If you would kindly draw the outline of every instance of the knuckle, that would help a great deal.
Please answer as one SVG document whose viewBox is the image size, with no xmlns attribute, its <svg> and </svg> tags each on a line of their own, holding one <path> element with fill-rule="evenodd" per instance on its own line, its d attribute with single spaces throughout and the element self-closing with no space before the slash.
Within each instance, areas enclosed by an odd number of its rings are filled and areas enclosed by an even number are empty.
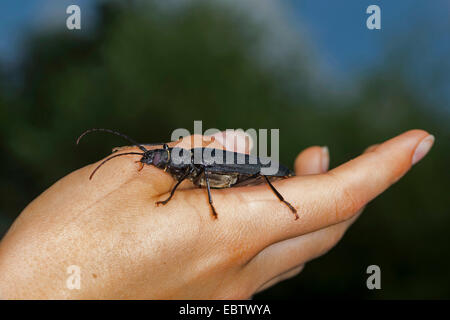
<svg viewBox="0 0 450 320">
<path fill-rule="evenodd" d="M 346 220 L 350 218 L 360 210 L 364 205 L 364 204 L 355 197 L 352 190 L 347 183 L 344 182 L 339 176 L 334 173 L 330 171 L 326 174 L 333 180 L 333 185 L 335 186 L 333 194 L 335 205 L 335 215 L 337 221 L 342 221 Z"/>
</svg>

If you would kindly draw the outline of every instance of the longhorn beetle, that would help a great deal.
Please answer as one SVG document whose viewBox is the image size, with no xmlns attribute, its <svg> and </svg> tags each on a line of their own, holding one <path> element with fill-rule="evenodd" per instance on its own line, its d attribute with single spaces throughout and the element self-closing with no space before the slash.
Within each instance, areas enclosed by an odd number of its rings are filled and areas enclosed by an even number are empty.
<svg viewBox="0 0 450 320">
<path fill-rule="evenodd" d="M 166 144 L 147 144 L 150 145 L 162 145 L 162 148 L 149 150 L 124 134 L 108 129 L 90 129 L 81 134 L 77 140 L 77 144 L 88 133 L 101 131 L 117 135 L 127 140 L 139 148 L 143 152 L 127 152 L 113 155 L 105 159 L 94 169 L 89 178 L 90 180 L 100 167 L 114 158 L 127 155 L 140 155 L 141 159 L 135 162 L 140 163 L 139 172 L 146 165 L 152 165 L 169 173 L 177 181 L 166 200 L 156 202 L 157 205 L 165 205 L 171 200 L 177 188 L 185 179 L 189 179 L 195 186 L 207 188 L 208 198 L 213 217 L 217 219 L 217 213 L 214 207 L 211 195 L 211 188 L 219 189 L 240 186 L 257 184 L 263 178 L 280 201 L 284 203 L 298 219 L 297 210 L 288 202 L 283 197 L 276 189 L 271 182 L 276 179 L 287 178 L 295 174 L 285 166 L 278 164 L 278 171 L 272 175 L 265 175 L 261 174 L 261 169 L 269 166 L 270 160 L 241 153 L 232 152 L 220 149 L 210 148 L 195 148 L 187 149 L 176 147 L 170 147 Z M 196 163 L 194 155 L 200 151 L 202 156 L 200 162 Z M 233 159 L 232 163 L 230 164 L 226 159 Z M 185 161 L 180 161 L 180 154 Z M 213 161 L 218 158 L 224 161 Z"/>
</svg>

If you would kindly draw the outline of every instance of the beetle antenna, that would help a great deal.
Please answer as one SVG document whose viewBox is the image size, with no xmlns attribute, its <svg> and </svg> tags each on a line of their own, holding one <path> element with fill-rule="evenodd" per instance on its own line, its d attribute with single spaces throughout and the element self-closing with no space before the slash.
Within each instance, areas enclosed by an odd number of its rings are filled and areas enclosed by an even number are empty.
<svg viewBox="0 0 450 320">
<path fill-rule="evenodd" d="M 80 135 L 77 140 L 76 143 L 78 145 L 81 139 L 87 134 L 93 132 L 107 132 L 121 137 L 127 140 L 140 148 L 142 151 L 147 152 L 148 150 L 143 146 L 124 134 L 108 129 L 96 128 L 91 129 L 87 130 Z"/>
<path fill-rule="evenodd" d="M 105 164 L 107 162 L 112 159 L 120 156 L 129 155 L 143 155 L 143 153 L 133 152 L 129 152 L 125 153 L 118 154 L 111 156 L 103 161 L 100 165 L 97 166 L 91 174 L 89 178 L 91 180 L 93 176 L 99 168 Z"/>
</svg>

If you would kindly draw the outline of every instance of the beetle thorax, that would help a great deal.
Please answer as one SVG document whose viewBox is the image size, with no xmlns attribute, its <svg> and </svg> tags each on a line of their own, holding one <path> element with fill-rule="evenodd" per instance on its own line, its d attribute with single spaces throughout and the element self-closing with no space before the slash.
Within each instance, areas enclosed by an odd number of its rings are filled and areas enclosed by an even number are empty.
<svg viewBox="0 0 450 320">
<path fill-rule="evenodd" d="M 140 161 L 146 164 L 151 164 L 158 168 L 162 169 L 166 168 L 170 160 L 170 154 L 169 150 L 159 149 L 155 149 L 157 150 L 150 150 L 145 153 Z"/>
</svg>

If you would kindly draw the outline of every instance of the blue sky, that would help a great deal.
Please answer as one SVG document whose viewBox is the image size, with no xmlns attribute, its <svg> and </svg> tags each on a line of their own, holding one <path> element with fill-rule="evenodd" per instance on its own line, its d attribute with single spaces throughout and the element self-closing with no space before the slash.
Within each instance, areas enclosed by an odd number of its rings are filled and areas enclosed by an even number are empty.
<svg viewBox="0 0 450 320">
<path fill-rule="evenodd" d="M 309 0 L 283 0 L 282 5 L 288 12 L 294 25 L 306 34 L 320 56 L 319 60 L 325 64 L 325 68 L 344 78 L 360 73 L 384 63 L 383 56 L 385 49 L 405 41 L 412 44 L 409 49 L 417 59 L 417 66 L 411 67 L 424 78 L 428 77 L 422 73 L 439 64 L 438 60 L 444 60 L 448 67 L 450 52 L 450 0 L 434 0 L 430 1 L 418 0 L 349 0 L 341 1 Z M 93 1 L 85 0 L 29 0 L 25 1 L 4 0 L 0 2 L 0 58 L 8 65 L 12 65 L 19 60 L 23 51 L 22 42 L 28 32 L 42 28 L 46 28 L 56 23 L 64 23 L 66 18 L 65 9 L 69 4 L 79 4 L 82 9 L 85 21 L 89 21 L 89 15 L 93 15 L 91 8 Z M 381 7 L 381 30 L 367 30 L 365 22 L 368 16 L 365 12 L 367 7 L 373 3 Z M 449 84 L 443 84 L 445 92 L 449 89 Z"/>
<path fill-rule="evenodd" d="M 427 49 L 431 49 L 438 53 L 449 53 L 450 9 L 450 0 L 434 0 L 430 1 L 414 0 L 392 0 L 388 1 L 372 0 L 350 0 L 340 1 L 306 0 L 301 1 L 287 0 L 285 2 L 292 8 L 292 12 L 305 26 L 309 35 L 314 41 L 320 52 L 338 69 L 351 71 L 378 63 L 386 46 L 392 45 L 395 41 L 416 36 L 422 36 L 421 32 L 433 32 L 429 37 L 434 39 Z M 368 30 L 365 23 L 368 16 L 365 9 L 372 4 L 377 4 L 381 9 L 382 30 Z M 421 47 L 411 49 L 421 50 Z"/>
<path fill-rule="evenodd" d="M 67 15 L 65 12 L 67 7 L 71 4 L 77 4 L 84 9 L 83 14 L 87 16 L 85 21 L 89 22 L 92 10 L 89 10 L 95 2 L 91 0 L 26 0 L 22 1 L 10 0 L 0 0 L 0 59 L 8 63 L 14 63 L 19 60 L 22 54 L 23 46 L 23 41 L 30 32 L 50 27 L 55 24 L 61 23 L 64 27 Z"/>
</svg>

